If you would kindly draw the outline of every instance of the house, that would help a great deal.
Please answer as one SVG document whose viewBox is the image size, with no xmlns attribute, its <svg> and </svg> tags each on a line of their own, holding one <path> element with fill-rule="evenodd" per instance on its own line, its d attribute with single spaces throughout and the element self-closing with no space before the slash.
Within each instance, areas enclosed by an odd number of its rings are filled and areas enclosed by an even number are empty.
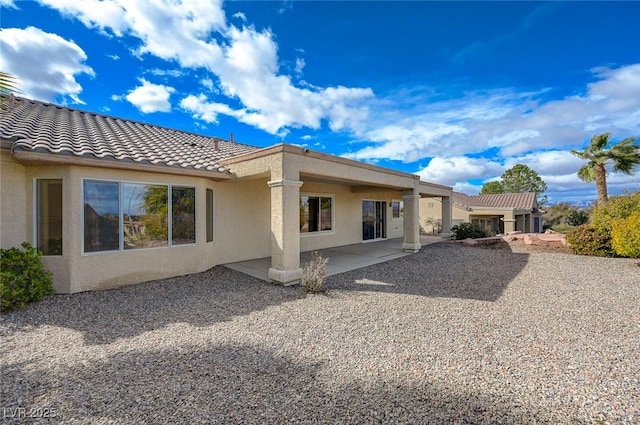
<svg viewBox="0 0 640 425">
<path fill-rule="evenodd" d="M 403 238 L 403 250 L 420 250 L 419 225 L 419 200 L 421 196 L 438 197 L 444 223 L 450 223 L 452 188 L 420 181 L 417 176 L 285 144 L 259 148 L 229 140 L 224 140 L 17 97 L 2 114 L 0 121 L 0 172 L 2 192 L 0 206 L 0 247 L 8 248 L 29 240 L 44 253 L 43 263 L 53 273 L 55 289 L 62 294 L 99 289 L 204 271 L 219 264 L 271 257 L 270 279 L 283 284 L 298 282 L 301 276 L 300 252 L 389 238 Z"/>
<path fill-rule="evenodd" d="M 470 196 L 463 193 L 453 192 L 452 201 L 452 225 L 464 222 L 470 222 L 477 225 L 485 230 L 490 234 L 503 234 L 513 231 L 521 231 L 525 233 L 541 233 L 543 228 L 543 215 L 544 211 L 538 208 L 536 193 L 517 193 L 489 194 Z M 427 232 L 433 230 L 434 223 L 440 218 L 442 203 L 441 198 L 424 198 L 420 200 L 420 213 L 421 223 Z M 443 224 L 442 229 L 448 229 Z"/>
</svg>

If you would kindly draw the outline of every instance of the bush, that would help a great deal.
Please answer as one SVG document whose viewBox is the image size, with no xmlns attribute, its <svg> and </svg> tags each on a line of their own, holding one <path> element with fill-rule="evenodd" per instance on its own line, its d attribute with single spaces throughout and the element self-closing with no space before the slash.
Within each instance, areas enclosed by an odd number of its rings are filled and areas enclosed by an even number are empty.
<svg viewBox="0 0 640 425">
<path fill-rule="evenodd" d="M 570 248 L 575 254 L 605 257 L 613 257 L 615 254 L 611 245 L 611 240 L 608 233 L 600 231 L 588 224 L 577 227 L 566 235 L 566 240 Z"/>
<path fill-rule="evenodd" d="M 592 225 L 598 232 L 608 235 L 611 241 L 612 248 L 616 255 L 620 256 L 638 258 L 640 249 L 638 236 L 637 215 L 640 214 L 640 192 L 633 193 L 611 197 L 608 202 L 603 205 L 597 205 L 594 210 L 592 216 Z"/>
<path fill-rule="evenodd" d="M 25 241 L 22 245 L 24 251 L 18 248 L 0 249 L 0 311 L 6 311 L 23 308 L 28 303 L 40 301 L 44 296 L 53 294 L 51 273 L 45 271 L 41 259 L 41 253 Z"/>
<path fill-rule="evenodd" d="M 616 219 L 611 222 L 611 244 L 616 254 L 625 257 L 640 258 L 640 208 L 625 219 Z"/>
<path fill-rule="evenodd" d="M 319 293 L 324 291 L 324 285 L 326 278 L 326 265 L 329 259 L 324 257 L 316 251 L 312 253 L 311 261 L 308 262 L 303 269 L 302 280 L 301 284 L 308 293 Z"/>
<path fill-rule="evenodd" d="M 468 222 L 464 222 L 459 224 L 455 225 L 451 228 L 451 232 L 454 239 L 458 240 L 470 238 L 481 238 L 489 235 L 483 229 L 476 225 Z"/>
<path fill-rule="evenodd" d="M 609 233 L 611 229 L 612 222 L 617 219 L 625 219 L 631 215 L 634 211 L 640 211 L 640 192 L 635 192 L 635 193 L 611 197 L 604 205 L 597 205 L 594 210 L 592 216 L 591 223 L 598 231 Z"/>
<path fill-rule="evenodd" d="M 558 224 L 556 225 L 550 226 L 551 229 L 556 232 L 566 234 L 573 230 L 576 226 L 575 225 L 563 224 Z"/>
<path fill-rule="evenodd" d="M 577 209 L 571 211 L 568 215 L 567 219 L 568 223 L 566 224 L 573 226 L 577 226 L 585 224 L 589 221 L 589 215 L 587 211 L 581 209 Z"/>
</svg>

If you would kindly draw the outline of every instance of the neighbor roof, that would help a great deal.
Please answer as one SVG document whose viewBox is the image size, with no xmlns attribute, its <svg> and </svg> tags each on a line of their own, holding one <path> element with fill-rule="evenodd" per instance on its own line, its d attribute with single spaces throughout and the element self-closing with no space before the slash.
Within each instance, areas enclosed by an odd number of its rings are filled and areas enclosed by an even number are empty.
<svg viewBox="0 0 640 425">
<path fill-rule="evenodd" d="M 458 192 L 454 192 L 453 197 L 453 202 L 463 209 L 471 209 L 475 207 L 512 208 L 517 209 L 528 209 L 532 210 L 537 208 L 537 203 L 536 199 L 537 195 L 535 192 L 519 193 L 489 194 L 477 195 L 471 196 Z"/>
<path fill-rule="evenodd" d="M 0 123 L 0 138 L 12 140 L 12 151 L 25 151 L 88 158 L 105 161 L 119 161 L 222 173 L 229 173 L 228 168 L 219 164 L 220 160 L 257 150 L 255 147 L 221 139 L 89 112 L 23 98 L 15 98 L 6 110 L 1 112 Z"/>
</svg>

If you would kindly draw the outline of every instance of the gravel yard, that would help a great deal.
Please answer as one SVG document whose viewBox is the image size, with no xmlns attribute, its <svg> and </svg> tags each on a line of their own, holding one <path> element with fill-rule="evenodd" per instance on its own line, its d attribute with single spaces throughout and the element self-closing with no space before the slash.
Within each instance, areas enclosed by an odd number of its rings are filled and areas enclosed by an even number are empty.
<svg viewBox="0 0 640 425">
<path fill-rule="evenodd" d="M 560 252 L 529 251 L 518 245 L 505 249 L 467 247 L 449 242 L 425 246 L 420 253 L 328 278 L 328 294 L 306 296 L 301 289 L 271 285 L 220 266 L 205 273 L 99 292 L 54 296 L 24 310 L 2 316 L 0 325 L 2 382 L 0 401 L 4 423 L 39 422 L 34 416 L 55 416 L 44 422 L 105 424 L 138 423 L 571 423 L 640 423 L 640 268 L 637 260 L 579 257 Z"/>
</svg>

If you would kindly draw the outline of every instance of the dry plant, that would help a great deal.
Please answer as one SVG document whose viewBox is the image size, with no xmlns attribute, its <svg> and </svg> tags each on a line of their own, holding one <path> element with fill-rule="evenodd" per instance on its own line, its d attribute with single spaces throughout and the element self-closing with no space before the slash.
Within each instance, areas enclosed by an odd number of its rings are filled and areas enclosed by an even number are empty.
<svg viewBox="0 0 640 425">
<path fill-rule="evenodd" d="M 324 291 L 324 285 L 326 278 L 326 265 L 329 259 L 322 257 L 322 255 L 316 251 L 314 251 L 311 256 L 311 260 L 307 263 L 303 269 L 302 280 L 302 285 L 308 293 L 319 293 Z"/>
</svg>

